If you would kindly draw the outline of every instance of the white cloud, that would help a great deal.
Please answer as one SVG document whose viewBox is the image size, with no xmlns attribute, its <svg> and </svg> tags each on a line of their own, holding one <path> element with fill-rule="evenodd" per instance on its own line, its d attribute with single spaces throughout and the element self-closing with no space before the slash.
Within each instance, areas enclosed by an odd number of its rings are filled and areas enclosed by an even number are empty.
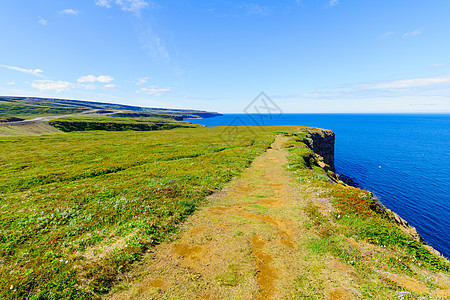
<svg viewBox="0 0 450 300">
<path fill-rule="evenodd" d="M 97 0 L 96 3 L 96 5 L 103 7 L 105 7 L 110 8 L 111 6 L 110 4 L 111 0 Z"/>
<path fill-rule="evenodd" d="M 16 84 L 15 81 L 9 81 L 8 80 L 7 85 L 15 85 Z"/>
<path fill-rule="evenodd" d="M 130 12 L 137 13 L 142 9 L 143 9 L 149 6 L 149 3 L 143 0 L 116 0 L 116 4 L 120 6 L 124 12 L 125 11 Z"/>
<path fill-rule="evenodd" d="M 48 23 L 49 22 L 41 17 L 39 17 L 38 23 L 44 26 L 46 26 Z"/>
<path fill-rule="evenodd" d="M 101 75 L 97 77 L 97 81 L 103 83 L 108 83 L 114 80 L 113 77 L 109 76 Z"/>
<path fill-rule="evenodd" d="M 329 3 L 329 4 L 331 7 L 335 6 L 339 4 L 339 0 L 330 0 Z"/>
<path fill-rule="evenodd" d="M 113 81 L 114 80 L 113 77 L 105 75 L 101 75 L 97 77 L 93 75 L 87 75 L 85 76 L 81 76 L 77 81 L 81 83 L 90 82 L 95 82 L 108 83 Z"/>
<path fill-rule="evenodd" d="M 113 88 L 117 86 L 114 84 L 107 84 L 103 86 L 106 88 Z"/>
<path fill-rule="evenodd" d="M 169 87 L 165 88 L 161 88 L 153 85 L 147 88 L 142 88 L 137 91 L 137 92 L 149 95 L 156 96 L 161 96 L 163 93 L 168 92 L 172 89 Z"/>
<path fill-rule="evenodd" d="M 75 88 L 83 88 L 87 90 L 93 90 L 97 88 L 97 86 L 93 84 L 73 84 L 72 87 Z"/>
<path fill-rule="evenodd" d="M 402 37 L 405 38 L 416 36 L 421 34 L 422 32 L 423 34 L 423 30 L 422 29 L 418 29 L 411 32 L 408 32 L 403 34 Z"/>
<path fill-rule="evenodd" d="M 381 35 L 382 40 L 383 39 L 389 38 L 395 34 L 394 32 L 387 32 Z"/>
<path fill-rule="evenodd" d="M 150 77 L 142 77 L 144 78 L 139 78 L 136 83 L 136 85 L 142 85 L 146 83 L 147 83 L 147 82 L 149 78 Z"/>
<path fill-rule="evenodd" d="M 65 81 L 42 80 L 37 80 L 33 82 L 32 81 L 31 85 L 33 88 L 37 88 L 41 91 L 50 91 L 61 92 L 70 89 L 73 85 L 72 83 Z"/>
<path fill-rule="evenodd" d="M 442 63 L 440 64 L 432 64 L 432 67 L 439 68 L 447 66 L 447 64 L 446 63 Z"/>
<path fill-rule="evenodd" d="M 59 13 L 61 14 L 72 15 L 78 15 L 79 13 L 79 11 L 75 9 L 65 9 L 63 11 L 62 9 Z"/>
<path fill-rule="evenodd" d="M 153 31 L 151 28 L 147 28 L 147 30 L 142 31 L 139 33 L 139 37 L 140 41 L 142 44 L 144 49 L 148 50 L 149 54 L 154 58 L 158 58 L 169 59 L 169 54 L 162 41 L 159 36 L 155 33 Z"/>
<path fill-rule="evenodd" d="M 247 15 L 257 15 L 264 16 L 268 15 L 270 11 L 267 7 L 261 6 L 257 4 L 244 4 L 240 7 L 246 10 Z"/>
<path fill-rule="evenodd" d="M 150 2 L 143 0 L 97 0 L 96 5 L 103 7 L 109 8 L 114 4 L 115 4 L 120 7 L 123 11 L 138 14 L 141 10 L 150 6 L 154 6 L 152 2 Z"/>
<path fill-rule="evenodd" d="M 365 89 L 397 89 L 412 88 L 423 87 L 441 84 L 450 83 L 450 74 L 447 75 L 432 77 L 417 78 L 409 79 L 396 80 L 377 83 L 371 84 L 366 84 L 355 86 Z"/>
<path fill-rule="evenodd" d="M 30 74 L 37 76 L 43 77 L 43 75 L 41 74 L 43 71 L 39 69 L 26 69 L 18 67 L 5 65 L 0 64 L 0 67 L 6 68 L 8 69 L 17 71 Z"/>
</svg>

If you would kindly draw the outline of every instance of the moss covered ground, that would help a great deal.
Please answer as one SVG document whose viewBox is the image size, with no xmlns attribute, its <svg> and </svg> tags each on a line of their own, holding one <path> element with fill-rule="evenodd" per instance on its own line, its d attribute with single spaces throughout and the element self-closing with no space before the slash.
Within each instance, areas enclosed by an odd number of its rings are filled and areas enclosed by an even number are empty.
<svg viewBox="0 0 450 300">
<path fill-rule="evenodd" d="M 249 130 L 237 129 L 234 139 L 224 141 L 221 137 L 224 128 L 191 128 L 152 132 L 102 132 L 98 131 L 34 137 L 0 138 L 0 299 L 88 298 L 95 297 L 108 291 L 115 281 L 116 275 L 127 270 L 131 263 L 139 259 L 144 251 L 170 235 L 187 216 L 193 213 L 206 197 L 244 170 L 255 157 L 265 151 L 274 138 L 273 129 L 262 130 L 256 136 Z M 110 245 L 110 249 L 99 254 L 95 250 L 100 245 Z"/>
<path fill-rule="evenodd" d="M 280 181 L 279 186 L 272 184 L 270 196 L 252 189 L 256 203 L 248 206 L 249 211 L 240 207 L 232 208 L 230 214 L 236 214 L 239 219 L 251 217 L 251 222 L 268 230 L 275 224 L 285 233 L 291 226 L 273 218 L 264 219 L 272 207 L 277 207 L 276 198 L 281 186 L 296 188 L 301 197 L 301 203 L 292 203 L 297 210 L 289 210 L 290 220 L 302 215 L 300 241 L 294 233 L 280 243 L 289 251 L 296 248 L 303 261 L 302 270 L 310 273 L 294 273 L 290 293 L 292 298 L 320 299 L 326 296 L 324 290 L 330 282 L 322 273 L 328 269 L 327 262 L 337 260 L 353 273 L 353 294 L 366 299 L 405 292 L 402 297 L 437 297 L 436 291 L 444 293 L 449 289 L 449 264 L 402 230 L 386 216 L 378 214 L 373 208 L 373 200 L 370 192 L 350 187 L 337 180 L 334 174 L 319 167 L 321 159 L 303 143 L 309 132 L 307 128 L 287 126 L 256 128 L 241 127 L 189 128 L 145 132 L 131 131 L 109 132 L 104 131 L 72 132 L 66 134 L 31 137 L 0 137 L 0 299 L 96 299 L 106 294 L 137 266 L 157 244 L 174 238 L 185 220 L 206 204 L 209 195 L 219 190 L 249 167 L 252 162 L 269 148 L 277 135 L 285 135 L 283 147 L 287 154 L 286 169 L 295 184 L 285 183 L 274 174 L 267 174 Z M 241 267 L 235 264 L 214 278 L 219 287 L 240 290 Z M 266 238 L 240 230 L 234 238 L 248 238 L 255 251 L 245 257 L 250 261 L 268 252 Z M 263 177 L 250 173 L 263 186 L 271 186 Z M 403 283 L 415 281 L 421 290 Z M 198 282 L 197 274 L 191 274 L 192 282 Z M 299 200 L 285 195 L 286 201 Z M 212 237 L 205 238 L 203 243 L 208 243 Z M 265 272 L 275 267 L 269 264 Z M 308 274 L 316 276 L 314 282 Z"/>
</svg>

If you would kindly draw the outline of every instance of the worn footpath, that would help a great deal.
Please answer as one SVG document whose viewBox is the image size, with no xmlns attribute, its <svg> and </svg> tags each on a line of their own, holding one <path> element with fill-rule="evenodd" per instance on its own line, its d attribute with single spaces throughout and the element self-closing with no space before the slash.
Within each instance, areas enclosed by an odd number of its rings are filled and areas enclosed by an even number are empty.
<svg viewBox="0 0 450 300">
<path fill-rule="evenodd" d="M 116 291 L 109 296 L 113 299 L 158 299 L 163 298 L 186 299 L 246 299 L 297 298 L 303 280 L 311 280 L 321 283 L 320 287 L 329 299 L 351 299 L 352 269 L 336 260 L 327 261 L 326 272 L 316 272 L 315 268 L 324 269 L 319 258 L 311 257 L 302 251 L 302 245 L 308 238 L 308 230 L 303 226 L 307 220 L 302 208 L 306 204 L 299 190 L 293 184 L 285 168 L 287 152 L 280 147 L 286 138 L 278 137 L 271 149 L 259 156 L 240 178 L 236 178 L 226 188 L 210 197 L 208 204 L 189 219 L 179 239 L 174 242 L 158 245 L 147 257 L 141 267 L 136 272 L 138 279 L 122 291 Z"/>
</svg>

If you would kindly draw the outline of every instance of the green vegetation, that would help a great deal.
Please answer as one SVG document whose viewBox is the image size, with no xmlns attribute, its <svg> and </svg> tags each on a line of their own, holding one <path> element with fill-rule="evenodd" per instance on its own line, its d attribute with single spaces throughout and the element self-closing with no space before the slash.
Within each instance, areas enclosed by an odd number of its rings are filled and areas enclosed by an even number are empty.
<svg viewBox="0 0 450 300">
<path fill-rule="evenodd" d="M 169 115 L 150 113 L 131 112 L 127 113 L 122 112 L 120 113 L 115 113 L 111 115 L 112 117 L 129 118 L 151 118 L 166 119 L 170 119 L 178 121 L 182 121 L 183 119 L 182 117 L 174 115 Z"/>
<path fill-rule="evenodd" d="M 379 297 L 376 289 L 402 290 L 395 282 L 380 275 L 376 284 L 364 280 L 374 269 L 403 274 L 423 280 L 418 270 L 450 273 L 448 262 L 429 251 L 426 247 L 403 231 L 387 216 L 376 212 L 370 192 L 348 186 L 338 180 L 336 175 L 319 167 L 323 162 L 304 142 L 308 135 L 308 129 L 284 126 L 257 128 L 236 127 L 196 128 L 176 128 L 171 130 L 142 132 L 135 131 L 119 132 L 94 131 L 32 137 L 0 137 L 0 299 L 96 299 L 107 293 L 118 281 L 121 274 L 130 270 L 133 263 L 140 261 L 145 252 L 159 242 L 172 238 L 183 221 L 205 202 L 206 196 L 219 189 L 234 177 L 239 175 L 255 158 L 269 147 L 276 135 L 281 133 L 291 137 L 285 145 L 290 153 L 288 168 L 301 186 L 317 197 L 332 199 L 333 208 L 328 215 L 313 200 L 302 208 L 309 221 L 305 228 L 314 234 L 304 244 L 306 253 L 315 253 L 314 257 L 332 256 L 354 268 L 360 285 L 366 288 L 365 298 Z M 140 116 L 133 118 L 115 117 L 82 117 L 85 123 L 107 124 L 114 118 L 118 125 L 146 125 L 150 123 L 185 124 L 174 120 Z M 296 282 L 296 295 L 313 299 L 322 297 L 321 282 L 309 283 L 307 277 L 300 274 Z M 226 272 L 220 274 L 214 279 L 218 285 L 228 287 L 238 286 L 242 278 L 239 266 L 231 265 Z M 61 122 L 75 123 L 80 117 L 56 119 Z M 363 243 L 373 245 L 370 254 L 359 246 Z M 262 206 L 253 205 L 247 207 L 263 215 Z M 236 232 L 236 236 L 242 236 L 243 232 Z"/>
<path fill-rule="evenodd" d="M 0 98 L 0 116 L 19 117 L 33 117 L 49 115 L 61 115 L 79 113 L 84 110 L 81 108 L 74 108 L 51 106 L 27 104 L 6 101 L 2 101 L 2 98 Z"/>
<path fill-rule="evenodd" d="M 95 130 L 118 131 L 134 130 L 135 131 L 144 131 L 163 130 L 177 128 L 198 127 L 198 125 L 193 125 L 187 122 L 177 121 L 169 116 L 155 116 L 149 117 L 131 117 L 127 118 L 123 117 L 98 116 L 80 117 L 67 117 L 55 119 L 50 122 L 50 124 L 64 132 L 79 131 L 91 131 Z"/>
<path fill-rule="evenodd" d="M 65 115 L 83 112 L 84 111 L 94 110 L 106 112 L 111 110 L 115 111 L 119 110 L 125 114 L 130 113 L 138 113 L 156 115 L 167 115 L 176 116 L 180 118 L 197 118 L 201 117 L 206 118 L 221 115 L 217 113 L 196 110 L 174 109 L 150 108 L 110 103 L 106 103 L 87 101 L 61 99 L 28 97 L 16 97 L 0 96 L 0 116 L 22 116 L 26 117 L 54 115 Z"/>
<path fill-rule="evenodd" d="M 375 245 L 395 250 L 391 257 L 387 257 L 388 264 L 394 269 L 400 272 L 409 274 L 414 267 L 424 267 L 432 271 L 439 271 L 450 274 L 450 267 L 449 262 L 437 255 L 432 253 L 421 243 L 406 233 L 388 216 L 378 213 L 373 203 L 372 193 L 346 185 L 338 181 L 336 175 L 319 167 L 322 158 L 315 154 L 304 144 L 305 132 L 293 135 L 286 145 L 290 151 L 289 162 L 289 170 L 293 172 L 298 181 L 305 184 L 325 198 L 332 199 L 334 210 L 332 219 L 327 218 L 311 203 L 304 209 L 311 221 L 311 225 L 317 234 L 317 239 L 310 241 L 310 248 L 317 251 L 331 254 L 350 264 L 356 264 L 362 259 L 357 249 L 348 245 L 344 238 L 352 238 L 356 240 L 364 240 Z M 361 268 L 367 268 L 367 265 L 360 265 Z M 397 256 L 401 253 L 401 259 Z"/>
<path fill-rule="evenodd" d="M 228 271 L 216 276 L 215 280 L 219 285 L 224 286 L 237 286 L 240 280 L 241 280 L 239 272 L 239 266 L 235 265 L 231 265 L 229 266 L 228 267 Z"/>
<path fill-rule="evenodd" d="M 11 122 L 15 122 L 22 121 L 25 119 L 14 117 L 8 117 L 0 116 L 0 123 Z"/>
<path fill-rule="evenodd" d="M 47 134 L 61 134 L 62 132 L 54 127 L 50 125 L 46 122 L 36 121 L 31 122 L 22 123 L 4 124 L 0 124 L 0 136 L 33 136 Z"/>
<path fill-rule="evenodd" d="M 218 189 L 248 166 L 255 157 L 264 151 L 274 139 L 274 128 L 261 129 L 256 136 L 244 128 L 237 128 L 234 132 L 233 140 L 224 141 L 220 138 L 223 128 L 198 128 L 151 132 L 85 132 L 60 135 L 19 138 L 1 138 L 0 173 L 0 299 L 53 299 L 62 298 L 81 299 L 96 298 L 109 290 L 116 281 L 119 274 L 128 270 L 133 262 L 140 259 L 143 253 L 153 245 L 168 238 L 176 231 L 178 224 L 195 211 L 207 195 Z M 217 279 L 226 284 L 234 284 L 235 277 L 232 269 L 230 275 Z"/>
</svg>

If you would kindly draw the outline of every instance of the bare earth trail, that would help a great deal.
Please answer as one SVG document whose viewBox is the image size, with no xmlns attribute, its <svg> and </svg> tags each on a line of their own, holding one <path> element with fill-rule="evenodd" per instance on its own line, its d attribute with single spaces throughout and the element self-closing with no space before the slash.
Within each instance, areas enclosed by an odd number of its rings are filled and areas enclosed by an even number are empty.
<svg viewBox="0 0 450 300">
<path fill-rule="evenodd" d="M 280 147 L 286 138 L 278 137 L 270 149 L 255 159 L 251 166 L 245 170 L 240 178 L 235 178 L 226 188 L 210 197 L 208 205 L 189 218 L 179 239 L 174 242 L 161 244 L 154 248 L 141 265 L 131 275 L 135 278 L 126 289 L 108 296 L 113 299 L 300 299 L 310 298 L 300 290 L 316 289 L 303 282 L 316 282 L 321 296 L 326 299 L 353 299 L 356 292 L 352 287 L 352 268 L 335 260 L 321 259 L 307 254 L 303 249 L 305 241 L 311 236 L 305 226 L 309 221 L 301 208 L 306 205 L 305 194 L 291 182 L 291 178 L 284 166 L 287 162 L 287 151 Z"/>
</svg>

